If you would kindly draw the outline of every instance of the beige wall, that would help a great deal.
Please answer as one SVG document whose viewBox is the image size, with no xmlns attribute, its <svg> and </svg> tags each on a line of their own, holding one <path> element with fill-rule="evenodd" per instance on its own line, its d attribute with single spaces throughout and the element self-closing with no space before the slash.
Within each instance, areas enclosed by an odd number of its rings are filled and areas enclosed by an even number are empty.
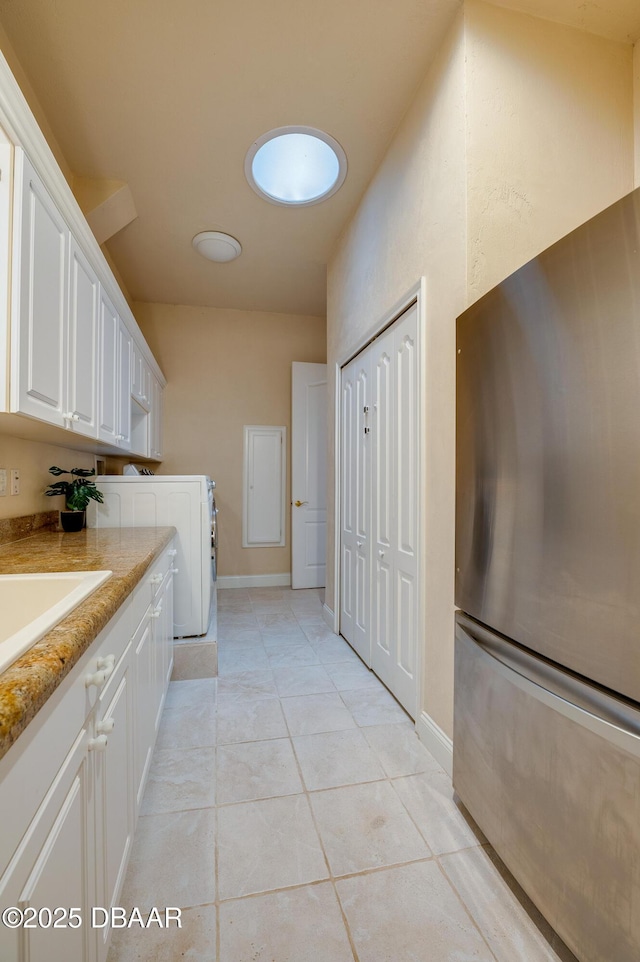
<svg viewBox="0 0 640 962">
<path fill-rule="evenodd" d="M 632 188 L 633 158 L 632 47 L 472 0 L 468 0 L 356 212 L 334 250 L 328 273 L 328 359 L 331 371 L 422 274 L 426 276 L 427 386 L 425 490 L 427 565 L 423 587 L 426 611 L 422 708 L 450 736 L 453 730 L 453 651 L 455 316 L 480 294 L 545 247 Z M 333 526 L 330 520 L 328 557 L 333 560 Z M 327 604 L 334 604 L 330 576 Z"/>
<path fill-rule="evenodd" d="M 7 62 L 39 126 L 45 137 L 66 180 L 71 185 L 73 181 L 73 174 L 68 165 L 37 97 L 15 53 L 2 24 L 0 24 L 0 50 Z"/>
<path fill-rule="evenodd" d="M 162 473 L 206 473 L 217 481 L 216 498 L 220 513 L 220 575 L 274 574 L 290 572 L 290 532 L 287 518 L 286 547 L 242 549 L 242 504 L 243 426 L 247 424 L 286 425 L 289 445 L 288 461 L 287 505 L 290 496 L 291 361 L 323 362 L 326 357 L 326 327 L 325 318 L 155 304 L 135 303 L 135 313 L 142 330 L 168 381 L 165 396 L 165 459 L 160 469 Z"/>
<path fill-rule="evenodd" d="M 470 303 L 544 249 L 633 188 L 633 46 L 473 0 L 465 4 L 467 59 L 468 278 Z"/>
<path fill-rule="evenodd" d="M 16 468 L 20 470 L 20 495 L 0 497 L 0 519 L 12 518 L 45 511 L 58 510 L 64 507 L 63 499 L 46 497 L 43 492 L 49 484 L 58 480 L 47 472 L 50 467 L 55 465 L 64 468 L 94 468 L 94 455 L 65 448 L 57 445 L 20 439 L 0 433 L 0 468 L 7 469 L 7 489 L 10 490 L 10 470 Z"/>
<path fill-rule="evenodd" d="M 427 540 L 427 567 L 423 587 L 427 626 L 425 641 L 424 704 L 444 728 L 451 728 L 453 600 L 453 501 L 454 441 L 455 317 L 465 305 L 465 229 L 464 46 L 463 18 L 459 16 L 355 215 L 333 253 L 328 272 L 328 351 L 329 373 L 355 349 L 366 334 L 424 274 L 426 281 L 426 417 L 424 441 L 427 451 L 424 497 Z M 333 609 L 333 531 L 334 505 L 332 499 L 329 512 L 327 603 Z"/>
<path fill-rule="evenodd" d="M 634 74 L 633 87 L 634 121 L 634 187 L 640 187 L 640 41 L 634 45 L 633 52 L 633 76 Z"/>
</svg>

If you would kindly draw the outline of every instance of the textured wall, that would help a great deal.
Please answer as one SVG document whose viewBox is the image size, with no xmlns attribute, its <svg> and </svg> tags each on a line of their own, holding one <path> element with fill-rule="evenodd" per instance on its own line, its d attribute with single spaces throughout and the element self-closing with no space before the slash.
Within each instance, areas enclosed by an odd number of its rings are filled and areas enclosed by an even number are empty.
<svg viewBox="0 0 640 962">
<path fill-rule="evenodd" d="M 20 439 L 0 433 L 0 468 L 7 469 L 7 491 L 10 487 L 10 469 L 20 469 L 20 495 L 0 497 L 0 519 L 12 518 L 45 511 L 64 509 L 63 498 L 49 498 L 44 495 L 44 491 L 48 485 L 56 480 L 48 471 L 49 466 L 55 465 L 65 468 L 94 468 L 94 455 L 52 444 Z"/>
<path fill-rule="evenodd" d="M 634 76 L 633 87 L 634 121 L 634 187 L 640 187 L 640 40 L 634 45 L 633 52 L 633 72 Z"/>
<path fill-rule="evenodd" d="M 453 653 L 455 318 L 468 304 L 535 254 L 633 188 L 633 47 L 473 0 L 467 1 L 360 204 L 334 250 L 328 274 L 328 357 L 331 373 L 422 274 L 426 277 L 426 465 L 424 496 L 427 560 L 423 589 L 426 611 L 422 708 L 451 736 L 453 701 Z M 328 558 L 333 566 L 333 520 L 330 516 Z M 328 575 L 328 605 L 334 606 L 332 569 Z"/>
<path fill-rule="evenodd" d="M 155 304 L 135 303 L 135 313 L 144 334 L 167 379 L 165 395 L 165 458 L 159 470 L 163 473 L 208 473 L 217 481 L 216 498 L 220 513 L 220 575 L 240 575 L 285 573 L 290 571 L 290 520 L 288 511 L 285 547 L 242 549 L 242 494 L 243 428 L 245 424 L 286 425 L 288 438 L 287 505 L 290 500 L 291 363 L 295 361 L 324 362 L 326 355 L 326 327 L 325 318 Z"/>
<path fill-rule="evenodd" d="M 633 188 L 633 46 L 473 0 L 469 0 L 465 6 L 467 56 L 468 273 L 470 302 L 476 299 L 517 268 Z"/>
<path fill-rule="evenodd" d="M 462 16 L 458 17 L 435 63 L 419 91 L 356 214 L 339 241 L 328 269 L 328 351 L 329 373 L 357 347 L 365 335 L 421 277 L 426 277 L 426 401 L 424 442 L 427 453 L 423 498 L 428 548 L 423 590 L 426 610 L 427 632 L 424 641 L 423 702 L 443 729 L 452 730 L 453 538 L 454 493 L 452 483 L 454 464 L 455 318 L 465 305 L 466 276 L 465 249 L 464 37 Z M 333 608 L 333 492 L 330 492 L 327 604 Z M 330 458 L 333 465 L 333 406 L 330 415 Z M 332 385 L 329 402 L 333 405 L 334 389 Z"/>
</svg>

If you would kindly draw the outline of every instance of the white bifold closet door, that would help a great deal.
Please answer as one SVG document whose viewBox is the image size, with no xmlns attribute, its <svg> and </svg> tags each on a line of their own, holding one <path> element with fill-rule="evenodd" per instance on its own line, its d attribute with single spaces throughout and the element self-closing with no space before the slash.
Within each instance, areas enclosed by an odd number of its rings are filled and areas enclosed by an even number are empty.
<svg viewBox="0 0 640 962">
<path fill-rule="evenodd" d="M 371 381 L 369 353 L 364 351 L 342 370 L 341 479 L 341 603 L 340 630 L 365 663 L 371 667 L 370 565 L 371 487 L 370 402 Z"/>
<path fill-rule="evenodd" d="M 416 669 L 418 592 L 417 587 L 418 531 L 418 401 L 417 310 L 415 304 L 359 354 L 342 371 L 341 548 L 341 633 L 414 718 L 416 710 L 417 688 Z"/>
</svg>

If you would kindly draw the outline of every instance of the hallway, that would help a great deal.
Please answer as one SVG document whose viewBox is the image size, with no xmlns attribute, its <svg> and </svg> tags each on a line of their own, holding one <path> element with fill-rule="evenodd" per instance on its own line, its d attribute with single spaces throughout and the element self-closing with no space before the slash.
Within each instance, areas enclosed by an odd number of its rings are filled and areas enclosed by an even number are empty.
<svg viewBox="0 0 640 962">
<path fill-rule="evenodd" d="M 183 928 L 115 931 L 108 962 L 192 960 L 199 962 L 510 962 L 570 962 L 574 958 L 551 931 L 512 880 L 506 880 L 492 860 L 492 849 L 471 829 L 455 803 L 449 778 L 419 742 L 409 718 L 345 642 L 333 634 L 323 621 L 319 590 L 228 589 L 218 593 L 219 678 L 171 683 L 120 904 L 128 908 L 181 907 Z"/>
</svg>

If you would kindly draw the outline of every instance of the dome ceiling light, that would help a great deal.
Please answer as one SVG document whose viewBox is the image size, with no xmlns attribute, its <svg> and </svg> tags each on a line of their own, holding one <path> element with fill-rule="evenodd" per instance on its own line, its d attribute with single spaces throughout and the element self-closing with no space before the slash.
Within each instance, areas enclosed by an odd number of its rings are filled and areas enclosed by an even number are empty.
<svg viewBox="0 0 640 962">
<path fill-rule="evenodd" d="M 263 135 L 252 144 L 245 158 L 245 174 L 250 185 L 259 195 L 272 203 L 285 206 L 310 206 L 331 197 L 341 186 L 347 174 L 347 161 L 345 152 L 338 142 L 327 133 L 310 127 L 298 126 L 287 126 L 275 129 Z"/>
<path fill-rule="evenodd" d="M 203 231 L 193 237 L 192 244 L 196 251 L 209 260 L 222 263 L 231 261 L 238 257 L 242 251 L 241 245 L 237 239 L 226 233 L 215 231 Z"/>
</svg>

